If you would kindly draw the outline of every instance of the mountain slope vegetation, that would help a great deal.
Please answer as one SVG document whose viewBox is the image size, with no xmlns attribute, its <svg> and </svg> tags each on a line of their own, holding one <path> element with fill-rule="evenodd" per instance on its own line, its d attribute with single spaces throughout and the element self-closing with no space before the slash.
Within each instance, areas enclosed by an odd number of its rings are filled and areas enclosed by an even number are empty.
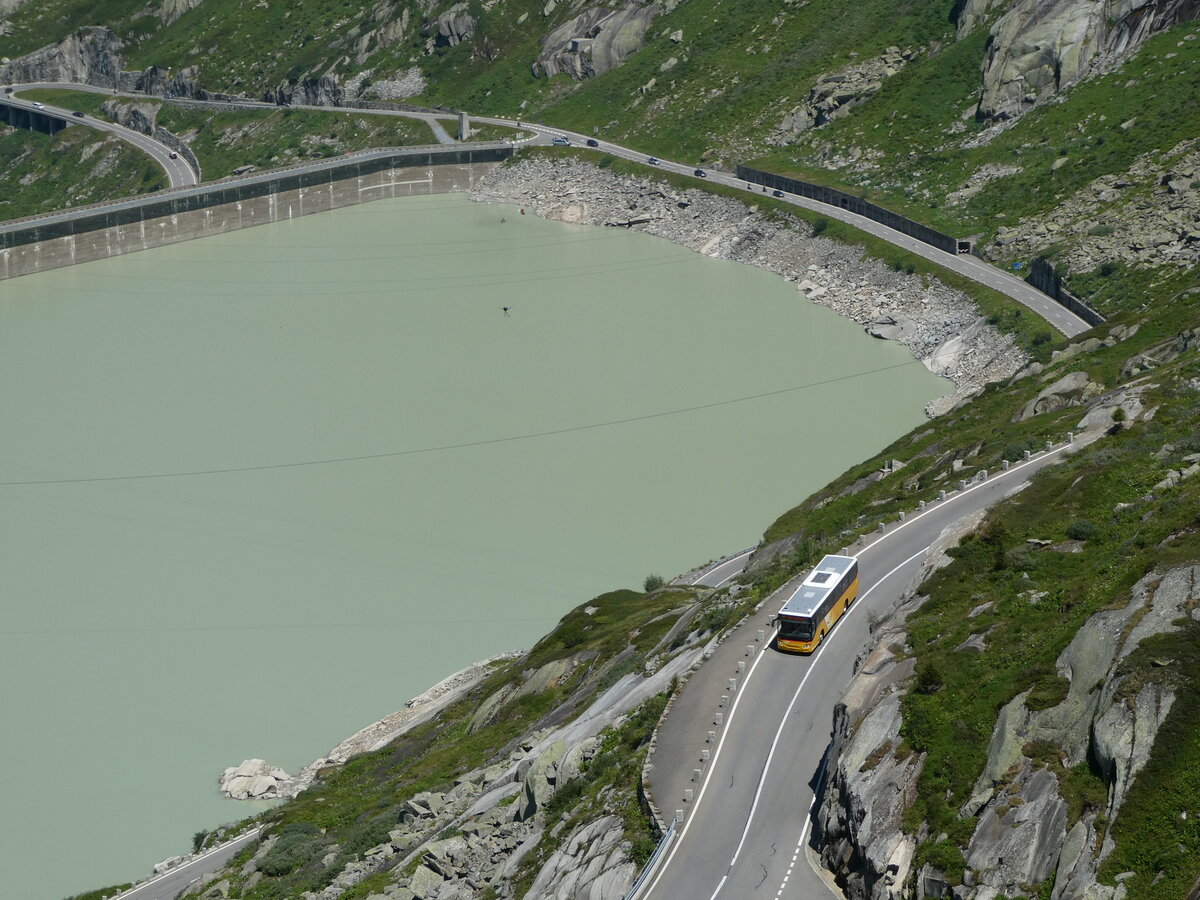
<svg viewBox="0 0 1200 900">
<path fill-rule="evenodd" d="M 1001 710 L 1016 704 L 1038 713 L 1062 702 L 1067 688 L 1055 662 L 1088 617 L 1127 606 L 1140 581 L 1199 559 L 1200 362 L 1200 6 L 1178 0 L 862 0 L 661 0 L 643 5 L 520 0 L 240 3 L 233 0 L 9 3 L 0 32 L 4 71 L 136 81 L 156 95 L 215 93 L 330 105 L 389 99 L 548 122 L 717 169 L 741 163 L 840 187 L 957 235 L 976 237 L 983 253 L 1008 268 L 1045 256 L 1109 321 L 1069 346 L 1044 344 L 1039 363 L 907 436 L 784 513 L 767 528 L 757 565 L 736 585 L 720 592 L 619 592 L 582 604 L 522 660 L 498 670 L 461 705 L 377 752 L 322 772 L 310 792 L 262 817 L 264 838 L 192 897 L 397 897 L 463 847 L 464 859 L 518 815 L 506 796 L 506 822 L 441 818 L 429 808 L 430 794 L 464 800 L 525 754 L 620 678 L 657 670 L 710 638 L 812 561 L 981 469 L 993 470 L 1086 423 L 1108 434 L 1001 506 L 922 588 L 930 599 L 911 616 L 909 639 L 894 655 L 911 668 L 898 740 L 875 763 L 920 758 L 902 825 L 924 864 L 962 897 L 973 896 L 972 841 L 984 811 L 971 805 Z M 1115 818 L 1107 803 L 1116 781 L 1090 759 L 1067 766 L 1056 748 L 1030 741 L 1020 765 L 1054 773 L 1073 823 L 1087 822 L 1102 895 L 1161 898 L 1188 897 L 1200 864 L 1194 811 L 1180 806 L 1200 768 L 1195 676 L 1196 628 L 1186 622 L 1151 639 L 1121 662 L 1124 684 L 1166 684 L 1179 696 Z M 663 698 L 656 695 L 581 753 L 577 781 L 521 782 L 563 827 L 479 890 L 479 896 L 516 896 L 577 836 L 611 815 L 629 844 L 620 865 L 642 862 L 653 836 L 630 784 Z M 159 115 L 227 168 L 287 160 L 289 147 L 329 153 L 329 120 L 301 110 L 268 115 L 287 126 L 244 153 L 213 136 L 269 116 L 181 111 L 164 101 Z M 44 188 L 80 141 L 72 127 L 53 140 L 5 132 L 0 155 L 20 176 L 4 211 L 43 210 L 56 201 Z M 71 188 L 71 198 L 102 199 L 158 186 L 132 163 L 138 175 Z M 115 55 L 84 59 L 71 35 L 100 26 L 112 34 Z M 1053 878 L 1012 887 L 1007 896 L 1072 898 Z M 475 714 L 493 702 L 508 714 L 475 727 Z M 1013 330 L 1017 314 L 1000 309 L 994 323 Z M 1076 389 L 1049 390 L 1075 377 Z"/>
</svg>

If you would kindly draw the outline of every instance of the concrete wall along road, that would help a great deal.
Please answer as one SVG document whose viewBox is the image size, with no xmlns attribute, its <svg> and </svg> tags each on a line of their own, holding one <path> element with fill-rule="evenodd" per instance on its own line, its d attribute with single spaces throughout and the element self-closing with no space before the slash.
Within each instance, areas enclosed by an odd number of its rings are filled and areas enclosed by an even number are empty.
<svg viewBox="0 0 1200 900">
<path fill-rule="evenodd" d="M 514 152 L 509 144 L 480 143 L 467 147 L 424 147 L 364 152 L 349 158 L 301 165 L 128 200 L 0 224 L 0 279 L 18 276 L 346 206 L 375 199 L 465 191 Z"/>
<path fill-rule="evenodd" d="M 800 196 L 846 210 L 873 220 L 899 232 L 951 254 L 970 251 L 969 243 L 950 236 L 858 197 L 835 189 L 739 165 L 737 169 L 737 177 L 742 180 Z"/>
<path fill-rule="evenodd" d="M 1050 296 L 1092 326 L 1098 325 L 1107 320 L 1099 312 L 1072 294 L 1063 286 L 1062 279 L 1050 261 L 1039 256 L 1032 261 L 1026 281 L 1037 289 Z"/>
</svg>

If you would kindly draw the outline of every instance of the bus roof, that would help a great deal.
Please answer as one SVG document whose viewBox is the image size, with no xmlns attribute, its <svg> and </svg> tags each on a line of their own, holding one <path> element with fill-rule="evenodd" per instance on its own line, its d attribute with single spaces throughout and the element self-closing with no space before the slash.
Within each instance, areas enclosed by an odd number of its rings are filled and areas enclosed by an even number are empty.
<svg viewBox="0 0 1200 900">
<path fill-rule="evenodd" d="M 780 610 L 780 614 L 801 617 L 811 617 L 821 606 L 830 592 L 835 588 L 841 579 L 857 562 L 856 557 L 833 555 L 826 555 L 805 578 L 802 584 L 798 587 Z"/>
</svg>

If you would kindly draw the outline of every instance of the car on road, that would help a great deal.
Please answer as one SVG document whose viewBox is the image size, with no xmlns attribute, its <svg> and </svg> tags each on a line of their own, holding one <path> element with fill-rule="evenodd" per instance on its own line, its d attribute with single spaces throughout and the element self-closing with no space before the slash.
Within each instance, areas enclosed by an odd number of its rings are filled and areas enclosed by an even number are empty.
<svg viewBox="0 0 1200 900">
<path fill-rule="evenodd" d="M 785 193 L 779 190 L 774 190 L 772 193 L 773 196 L 779 198 L 783 198 Z"/>
<path fill-rule="evenodd" d="M 657 165 L 661 162 L 657 157 L 651 156 L 647 158 L 647 164 Z"/>
<path fill-rule="evenodd" d="M 694 170 L 694 176 L 702 178 L 707 177 L 707 173 L 702 169 L 698 168 Z"/>
<path fill-rule="evenodd" d="M 178 155 L 176 151 L 171 151 L 169 154 L 169 158 L 172 159 L 177 159 Z"/>
<path fill-rule="evenodd" d="M 34 108 L 39 109 L 44 109 L 44 104 L 37 101 L 33 101 L 32 104 Z"/>
<path fill-rule="evenodd" d="M 81 111 L 73 111 L 72 115 L 76 117 L 83 118 L 85 115 L 85 113 Z"/>
<path fill-rule="evenodd" d="M 566 146 L 570 146 L 571 143 L 570 140 L 564 137 L 555 137 L 552 141 L 552 145 Z"/>
<path fill-rule="evenodd" d="M 587 139 L 585 144 L 589 147 L 599 147 L 599 142 L 594 139 Z"/>
<path fill-rule="evenodd" d="M 10 86 L 6 86 L 3 91 L 8 94 L 9 94 L 13 93 L 14 89 L 14 88 Z"/>
</svg>

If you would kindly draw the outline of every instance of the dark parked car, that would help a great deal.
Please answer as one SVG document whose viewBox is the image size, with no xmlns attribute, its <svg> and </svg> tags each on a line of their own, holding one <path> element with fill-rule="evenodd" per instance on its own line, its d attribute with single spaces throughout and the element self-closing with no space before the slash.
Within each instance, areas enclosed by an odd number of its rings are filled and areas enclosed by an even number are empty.
<svg viewBox="0 0 1200 900">
<path fill-rule="evenodd" d="M 81 111 L 73 111 L 73 116 L 81 118 L 82 118 L 86 115 Z"/>
<path fill-rule="evenodd" d="M 694 170 L 694 176 L 703 178 L 707 177 L 707 173 L 703 169 L 698 168 Z"/>
<path fill-rule="evenodd" d="M 784 197 L 784 193 L 779 190 L 774 190 L 771 194 L 775 197 L 780 198 Z"/>
<path fill-rule="evenodd" d="M 587 139 L 585 144 L 589 147 L 599 147 L 599 142 L 594 139 Z"/>
<path fill-rule="evenodd" d="M 9 86 L 4 87 L 4 92 L 9 94 L 13 93 L 13 87 Z"/>
</svg>

